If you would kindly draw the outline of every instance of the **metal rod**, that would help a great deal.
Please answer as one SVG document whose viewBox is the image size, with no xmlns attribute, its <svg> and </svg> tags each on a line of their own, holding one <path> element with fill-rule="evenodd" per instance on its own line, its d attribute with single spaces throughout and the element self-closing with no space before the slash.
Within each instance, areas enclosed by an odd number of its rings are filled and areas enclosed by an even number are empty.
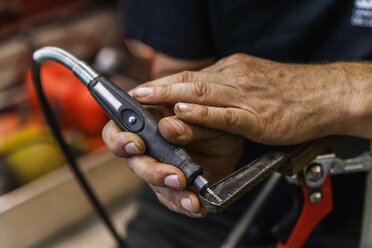
<svg viewBox="0 0 372 248">
<path fill-rule="evenodd" d="M 360 248 L 367 248 L 372 246 L 372 172 L 367 172 L 367 177 L 365 189 L 366 189 L 365 193 L 364 204 L 363 220 L 362 227 L 362 231 L 360 244 Z"/>
<path fill-rule="evenodd" d="M 253 222 L 255 218 L 258 214 L 280 180 L 282 176 L 278 173 L 274 173 L 268 180 L 248 210 L 244 214 L 239 222 L 237 223 L 224 242 L 220 247 L 223 248 L 234 248 L 238 243 L 244 233 L 250 226 Z"/>
</svg>

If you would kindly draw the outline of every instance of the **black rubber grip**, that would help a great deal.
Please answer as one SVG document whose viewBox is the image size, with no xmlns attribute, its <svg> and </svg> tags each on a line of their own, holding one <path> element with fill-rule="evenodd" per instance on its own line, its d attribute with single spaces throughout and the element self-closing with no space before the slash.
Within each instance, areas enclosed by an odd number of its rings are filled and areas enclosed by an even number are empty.
<svg viewBox="0 0 372 248">
<path fill-rule="evenodd" d="M 188 185 L 192 184 L 193 181 L 197 175 L 202 174 L 202 168 L 194 163 L 184 149 L 169 142 L 163 138 L 158 129 L 158 121 L 139 103 L 114 83 L 107 79 L 100 76 L 90 82 L 88 87 L 92 95 L 103 109 L 109 116 L 122 130 L 135 133 L 142 138 L 146 145 L 147 153 L 156 159 L 160 162 L 173 165 L 182 170 L 187 180 Z"/>
</svg>

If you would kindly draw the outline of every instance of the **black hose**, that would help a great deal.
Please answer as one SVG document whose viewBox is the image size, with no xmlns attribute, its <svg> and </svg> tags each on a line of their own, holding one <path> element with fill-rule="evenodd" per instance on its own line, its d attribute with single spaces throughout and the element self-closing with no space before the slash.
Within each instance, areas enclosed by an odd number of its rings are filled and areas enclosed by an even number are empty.
<svg viewBox="0 0 372 248">
<path fill-rule="evenodd" d="M 122 248 L 126 247 L 125 243 L 114 227 L 107 213 L 102 205 L 89 185 L 83 174 L 78 167 L 76 161 L 62 135 L 60 129 L 59 125 L 47 100 L 43 91 L 41 81 L 40 74 L 40 70 L 41 66 L 38 62 L 33 62 L 32 67 L 32 76 L 33 82 L 37 95 L 39 101 L 45 118 L 51 129 L 54 136 L 62 151 L 65 156 L 70 168 L 80 184 L 84 192 L 98 215 L 109 230 L 117 242 L 118 246 Z"/>
</svg>

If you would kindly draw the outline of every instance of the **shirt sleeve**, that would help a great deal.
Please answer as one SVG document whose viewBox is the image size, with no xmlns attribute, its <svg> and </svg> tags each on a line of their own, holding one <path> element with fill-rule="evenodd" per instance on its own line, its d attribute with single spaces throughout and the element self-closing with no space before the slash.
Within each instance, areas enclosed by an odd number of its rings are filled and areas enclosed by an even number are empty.
<svg viewBox="0 0 372 248">
<path fill-rule="evenodd" d="M 183 59 L 200 59 L 213 56 L 213 43 L 211 37 L 207 7 L 205 0 L 124 0 L 124 33 L 127 38 L 136 39 L 167 55 Z"/>
</svg>

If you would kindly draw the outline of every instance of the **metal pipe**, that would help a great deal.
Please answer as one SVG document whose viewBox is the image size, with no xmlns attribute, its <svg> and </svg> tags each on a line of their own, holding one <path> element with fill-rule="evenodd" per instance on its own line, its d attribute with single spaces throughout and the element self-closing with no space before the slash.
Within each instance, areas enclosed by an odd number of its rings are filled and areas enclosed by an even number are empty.
<svg viewBox="0 0 372 248">
<path fill-rule="evenodd" d="M 224 242 L 219 248 L 234 248 L 238 243 L 244 233 L 250 226 L 253 222 L 255 218 L 259 213 L 261 211 L 263 206 L 273 191 L 280 180 L 282 176 L 278 173 L 274 173 L 268 180 L 248 210 L 245 212 L 240 220 L 229 234 Z"/>
</svg>

